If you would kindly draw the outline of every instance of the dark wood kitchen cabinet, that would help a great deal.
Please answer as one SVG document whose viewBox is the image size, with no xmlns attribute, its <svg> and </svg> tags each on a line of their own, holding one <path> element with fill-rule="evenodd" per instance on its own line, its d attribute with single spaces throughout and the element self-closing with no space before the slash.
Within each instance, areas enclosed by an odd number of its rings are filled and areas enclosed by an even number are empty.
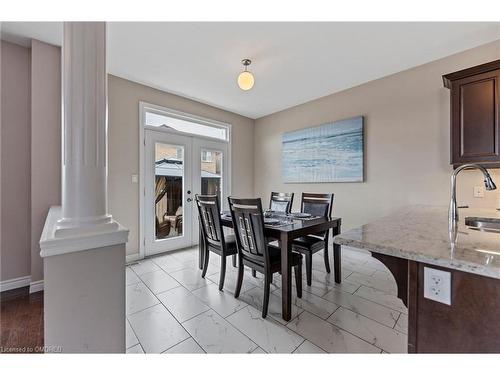
<svg viewBox="0 0 500 375">
<path fill-rule="evenodd" d="M 499 97 L 500 81 L 500 60 L 491 62 L 452 73 L 443 76 L 444 86 L 451 90 L 451 112 L 450 116 L 451 124 L 451 156 L 450 162 L 454 167 L 467 163 L 477 163 L 489 167 L 500 167 L 500 140 L 499 136 L 500 126 L 499 119 L 500 101 Z"/>
</svg>

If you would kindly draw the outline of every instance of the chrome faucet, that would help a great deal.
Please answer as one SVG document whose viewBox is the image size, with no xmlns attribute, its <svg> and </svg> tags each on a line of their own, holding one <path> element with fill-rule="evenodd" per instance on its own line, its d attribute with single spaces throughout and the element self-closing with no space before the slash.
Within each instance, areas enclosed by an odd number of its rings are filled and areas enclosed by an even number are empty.
<svg viewBox="0 0 500 375">
<path fill-rule="evenodd" d="M 456 178 L 459 172 L 465 169 L 478 169 L 483 173 L 484 177 L 484 182 L 486 190 L 495 190 L 496 186 L 486 168 L 476 164 L 464 164 L 464 165 L 457 167 L 453 172 L 451 176 L 451 193 L 449 211 L 449 226 L 450 230 L 455 229 L 459 219 L 458 215 L 456 197 Z"/>
</svg>

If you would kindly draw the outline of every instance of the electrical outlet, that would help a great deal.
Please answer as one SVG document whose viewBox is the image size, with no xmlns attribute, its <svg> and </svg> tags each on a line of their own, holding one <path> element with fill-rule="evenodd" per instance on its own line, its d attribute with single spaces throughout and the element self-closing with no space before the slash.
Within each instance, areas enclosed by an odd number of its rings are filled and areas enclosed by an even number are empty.
<svg viewBox="0 0 500 375">
<path fill-rule="evenodd" d="M 138 183 L 138 175 L 136 174 L 132 174 L 131 179 L 132 183 Z"/>
<path fill-rule="evenodd" d="M 451 305 L 451 273 L 449 272 L 431 268 L 427 267 L 424 267 L 424 298 L 436 301 L 444 304 Z"/>
<path fill-rule="evenodd" d="M 484 196 L 484 186 L 474 186 L 473 191 L 474 192 L 473 194 L 475 198 L 483 198 Z"/>
</svg>

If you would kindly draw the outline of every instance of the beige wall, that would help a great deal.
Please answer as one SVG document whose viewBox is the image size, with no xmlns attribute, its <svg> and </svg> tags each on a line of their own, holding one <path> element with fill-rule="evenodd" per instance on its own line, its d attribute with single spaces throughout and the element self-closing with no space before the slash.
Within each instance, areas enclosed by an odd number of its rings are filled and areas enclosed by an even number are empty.
<svg viewBox="0 0 500 375">
<path fill-rule="evenodd" d="M 33 39 L 31 48 L 31 168 L 31 277 L 33 282 L 43 279 L 43 266 L 42 259 L 39 254 L 40 250 L 39 242 L 41 234 L 49 208 L 54 205 L 59 205 L 61 200 L 61 79 L 60 48 Z"/>
<path fill-rule="evenodd" d="M 108 151 L 109 155 L 109 163 L 108 194 L 109 210 L 115 219 L 130 230 L 129 241 L 127 245 L 127 254 L 133 254 L 138 252 L 139 244 L 139 184 L 131 182 L 131 174 L 139 174 L 139 100 L 204 117 L 232 124 L 232 193 L 245 196 L 253 196 L 253 150 L 254 120 L 178 96 L 164 92 L 114 76 L 109 76 L 108 83 L 109 139 Z"/>
<path fill-rule="evenodd" d="M 299 194 L 293 207 L 298 210 L 301 192 L 335 192 L 334 215 L 342 217 L 344 229 L 363 224 L 410 204 L 428 204 L 447 205 L 449 197 L 449 177 L 452 169 L 449 163 L 449 91 L 443 87 L 441 76 L 447 73 L 500 58 L 500 41 L 458 54 L 288 109 L 256 120 L 254 146 L 255 194 L 267 198 L 272 190 L 294 192 Z M 281 133 L 359 115 L 365 116 L 365 183 L 293 184 L 283 184 L 281 176 Z M 486 193 L 486 198 L 472 198 L 472 186 L 483 184 L 479 172 L 465 171 L 458 181 L 459 187 L 458 199 L 460 204 L 468 204 L 475 207 L 494 207 L 500 204 L 499 192 Z M 493 177 L 500 187 L 500 172 L 496 170 Z"/>
<path fill-rule="evenodd" d="M 9 43 L 1 41 L 1 99 L 2 103 L 1 153 L 1 206 L 1 258 L 0 281 L 21 277 L 30 276 L 30 224 L 31 220 L 30 203 L 30 92 L 30 49 Z"/>
<path fill-rule="evenodd" d="M 1 281 L 31 275 L 31 281 L 35 282 L 43 279 L 43 263 L 39 253 L 39 240 L 48 210 L 50 206 L 60 204 L 60 142 L 61 124 L 60 120 L 61 108 L 60 48 L 33 39 L 31 49 L 2 41 L 2 149 L 1 166 L 2 200 Z"/>
</svg>

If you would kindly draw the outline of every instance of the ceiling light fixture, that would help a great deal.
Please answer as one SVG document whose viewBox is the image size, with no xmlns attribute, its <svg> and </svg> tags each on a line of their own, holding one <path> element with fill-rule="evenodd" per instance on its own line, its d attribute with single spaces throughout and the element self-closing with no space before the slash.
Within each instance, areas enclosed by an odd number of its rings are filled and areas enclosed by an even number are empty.
<svg viewBox="0 0 500 375">
<path fill-rule="evenodd" d="M 243 59 L 242 62 L 245 68 L 244 67 L 245 70 L 239 74 L 237 81 L 238 85 L 242 90 L 247 91 L 251 89 L 254 85 L 255 79 L 254 81 L 254 77 L 252 73 L 248 71 L 248 67 L 251 63 L 251 59 Z"/>
</svg>

